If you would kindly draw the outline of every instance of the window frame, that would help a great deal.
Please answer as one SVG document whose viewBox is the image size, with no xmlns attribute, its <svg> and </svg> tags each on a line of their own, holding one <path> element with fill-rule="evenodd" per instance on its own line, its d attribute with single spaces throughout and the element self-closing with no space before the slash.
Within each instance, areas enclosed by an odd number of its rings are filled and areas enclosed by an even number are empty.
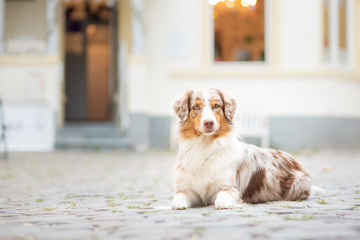
<svg viewBox="0 0 360 240">
<path fill-rule="evenodd" d="M 329 0 L 328 5 L 329 41 L 329 62 L 325 61 L 324 56 L 324 45 L 321 46 L 323 51 L 322 58 L 323 66 L 328 69 L 348 70 L 354 68 L 354 45 L 353 34 L 354 30 L 353 11 L 353 0 L 346 0 L 346 33 L 347 59 L 346 63 L 341 63 L 340 60 L 339 32 L 339 12 L 340 0 Z M 323 28 L 325 27 L 323 22 Z M 321 37 L 324 39 L 324 36 Z"/>
<path fill-rule="evenodd" d="M 45 45 L 44 51 L 41 53 L 35 53 L 35 55 L 46 55 L 57 54 L 60 48 L 59 43 L 59 33 L 60 35 L 59 28 L 58 20 L 59 6 L 62 4 L 56 0 L 45 0 L 45 22 L 46 20 L 45 26 L 47 34 L 43 40 Z M 6 51 L 5 48 L 6 43 L 5 38 L 5 18 L 6 4 L 6 0 L 0 0 L 0 56 L 3 55 L 13 54 Z M 26 55 L 34 55 L 34 53 L 26 53 Z"/>
<path fill-rule="evenodd" d="M 4 52 L 4 36 L 5 18 L 5 0 L 0 0 L 0 54 L 1 56 Z"/>
<path fill-rule="evenodd" d="M 214 6 L 207 3 L 209 15 L 208 16 L 207 26 L 210 28 L 207 34 L 208 44 L 207 51 L 208 53 L 207 58 L 207 63 L 211 68 L 218 69 L 248 69 L 246 70 L 253 69 L 266 69 L 270 67 L 271 60 L 272 58 L 270 49 L 271 45 L 271 0 L 264 0 L 264 32 L 264 43 L 265 61 L 222 61 L 216 62 L 214 58 L 215 53 L 214 44 L 215 39 L 214 28 L 214 21 L 213 16 Z"/>
</svg>

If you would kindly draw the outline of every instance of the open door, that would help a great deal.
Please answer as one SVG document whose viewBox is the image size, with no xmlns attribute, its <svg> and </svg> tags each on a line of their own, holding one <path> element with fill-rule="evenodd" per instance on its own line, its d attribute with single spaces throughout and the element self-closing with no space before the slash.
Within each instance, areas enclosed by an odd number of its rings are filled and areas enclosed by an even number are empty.
<svg viewBox="0 0 360 240">
<path fill-rule="evenodd" d="M 87 122 L 102 121 L 114 121 L 115 110 L 114 95 L 117 91 L 117 85 L 116 81 L 117 71 L 116 56 L 116 41 L 117 21 L 113 21 L 116 16 L 116 6 L 107 6 L 105 1 L 67 1 L 65 5 L 65 92 L 67 99 L 65 110 L 65 121 L 83 121 Z"/>
</svg>

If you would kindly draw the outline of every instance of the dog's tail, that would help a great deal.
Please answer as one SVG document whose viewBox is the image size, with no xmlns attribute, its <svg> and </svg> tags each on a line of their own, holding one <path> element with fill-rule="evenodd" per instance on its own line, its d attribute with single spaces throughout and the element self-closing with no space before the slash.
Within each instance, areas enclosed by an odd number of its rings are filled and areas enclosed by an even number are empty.
<svg viewBox="0 0 360 240">
<path fill-rule="evenodd" d="M 312 185 L 311 188 L 311 195 L 320 196 L 325 195 L 326 193 L 326 191 L 322 188 L 318 186 L 314 185 Z"/>
</svg>

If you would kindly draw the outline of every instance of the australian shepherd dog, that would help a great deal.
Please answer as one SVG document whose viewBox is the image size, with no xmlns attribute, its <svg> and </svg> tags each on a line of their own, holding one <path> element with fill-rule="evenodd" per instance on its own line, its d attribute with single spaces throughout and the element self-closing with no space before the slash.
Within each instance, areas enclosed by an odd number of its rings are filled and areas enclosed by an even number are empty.
<svg viewBox="0 0 360 240">
<path fill-rule="evenodd" d="M 233 122 L 237 104 L 234 98 L 220 90 L 213 89 L 187 90 L 174 104 L 174 110 L 179 118 L 173 133 L 178 149 L 178 153 L 175 166 L 176 175 L 175 184 L 175 194 L 173 200 L 173 209 L 185 209 L 195 206 L 204 206 L 214 204 L 216 209 L 227 209 L 234 208 L 243 203 L 258 203 L 277 200 L 295 200 L 308 198 L 311 190 L 311 178 L 301 165 L 288 153 L 273 149 L 264 149 L 239 141 Z"/>
</svg>

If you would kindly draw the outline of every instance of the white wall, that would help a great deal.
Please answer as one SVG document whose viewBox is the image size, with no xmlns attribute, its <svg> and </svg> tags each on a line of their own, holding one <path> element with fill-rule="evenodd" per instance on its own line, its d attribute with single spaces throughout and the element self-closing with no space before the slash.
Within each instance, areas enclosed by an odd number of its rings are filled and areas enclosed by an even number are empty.
<svg viewBox="0 0 360 240">
<path fill-rule="evenodd" d="M 149 105 L 149 88 L 150 84 L 148 74 L 148 69 L 145 62 L 142 60 L 134 62 L 133 61 L 128 64 L 128 73 L 127 71 L 128 82 L 127 80 L 128 86 L 127 88 L 128 92 L 127 97 L 130 98 L 128 102 L 128 108 L 130 112 L 142 113 L 147 112 Z"/>
<path fill-rule="evenodd" d="M 135 112 L 144 111 L 152 115 L 167 115 L 169 107 L 167 103 L 171 102 L 174 95 L 170 100 L 165 97 L 167 92 L 171 93 L 174 87 L 173 82 L 168 78 L 168 73 L 173 70 L 195 70 L 201 68 L 201 24 L 202 0 L 174 0 L 170 1 L 162 0 L 154 0 L 150 1 L 145 1 L 144 23 L 145 27 L 145 37 L 146 41 L 145 46 L 146 63 L 134 62 L 130 61 L 129 68 L 129 102 L 128 106 L 130 112 Z M 144 69 L 145 64 L 147 69 Z"/>
<path fill-rule="evenodd" d="M 3 99 L 4 103 L 43 103 L 51 107 L 54 112 L 60 112 L 60 100 L 62 72 L 62 63 L 57 64 L 39 65 L 34 65 L 6 64 L 0 65 L 0 97 Z"/>
<path fill-rule="evenodd" d="M 341 79 L 303 78 L 255 78 L 251 79 L 215 79 L 210 81 L 191 79 L 179 79 L 174 82 L 173 91 L 162 92 L 169 101 L 163 101 L 168 102 L 190 85 L 197 88 L 204 87 L 213 87 L 228 90 L 238 101 L 238 111 L 256 111 L 265 112 L 274 115 L 297 116 L 295 115 L 308 116 L 332 116 L 355 117 L 360 117 L 360 82 Z M 169 114 L 167 108 L 167 112 L 163 111 L 162 114 Z M 164 110 L 166 106 L 162 103 Z"/>
<path fill-rule="evenodd" d="M 201 58 L 201 35 L 202 31 L 201 27 L 202 11 L 202 0 L 174 0 L 170 1 L 162 0 L 154 0 L 150 1 L 146 1 L 145 16 L 146 40 L 147 38 L 146 50 L 147 56 L 151 58 L 149 65 L 151 71 L 155 74 L 159 71 L 165 71 L 169 69 L 176 70 L 192 70 L 200 68 Z"/>
<path fill-rule="evenodd" d="M 29 151 L 33 152 L 38 151 L 44 152 L 49 151 L 53 151 L 55 139 L 54 112 L 50 107 L 44 104 L 23 103 L 21 104 L 5 104 L 3 111 L 4 113 L 4 118 L 6 126 L 6 133 L 7 147 L 9 151 Z"/>
<path fill-rule="evenodd" d="M 320 1 L 279 0 L 279 32 L 274 32 L 270 34 L 278 34 L 277 53 L 278 65 L 275 70 L 271 66 L 264 70 L 270 72 L 269 77 L 263 74 L 259 77 L 248 78 L 240 75 L 242 71 L 249 71 L 246 67 L 241 69 L 237 66 L 229 67 L 229 72 L 235 72 L 234 77 L 208 77 L 190 73 L 195 72 L 210 74 L 219 72 L 210 65 L 205 70 L 202 61 L 203 55 L 204 33 L 207 37 L 203 23 L 203 5 L 200 0 L 173 1 L 161 0 L 146 1 L 146 12 L 145 16 L 146 30 L 147 83 L 142 85 L 148 94 L 139 94 L 129 97 L 132 102 L 140 101 L 145 104 L 146 113 L 155 116 L 167 116 L 172 114 L 172 103 L 185 89 L 214 87 L 229 90 L 239 99 L 239 110 L 246 109 L 265 111 L 272 115 L 332 116 L 360 117 L 360 81 L 337 78 L 311 77 L 312 72 L 321 71 L 321 6 Z M 187 77 L 173 77 L 173 71 L 189 73 Z M 296 72 L 306 72 L 309 77 L 297 77 Z M 130 111 L 137 111 L 141 109 L 130 103 Z M 168 43 L 178 37 L 182 42 Z M 254 66 L 254 74 L 259 70 Z M 288 72 L 282 77 L 281 72 Z M 169 50 L 169 46 L 175 48 Z M 278 74 L 273 74 L 276 70 Z M 264 68 L 259 69 L 263 72 Z"/>
<path fill-rule="evenodd" d="M 321 1 L 307 0 L 279 0 L 279 60 L 280 68 L 285 71 L 294 70 L 306 70 L 311 71 L 319 69 L 320 65 L 322 50 L 321 52 L 322 44 L 322 15 L 321 17 L 322 9 Z"/>
<path fill-rule="evenodd" d="M 62 64 L 58 63 L 48 64 L 42 65 L 38 64 L 17 64 L 10 63 L 0 65 L 0 96 L 3 101 L 5 122 L 7 127 L 8 150 L 13 151 L 52 151 L 54 148 L 55 138 L 56 122 L 60 121 L 54 117 L 59 117 L 60 113 L 60 109 L 62 69 Z"/>
</svg>

